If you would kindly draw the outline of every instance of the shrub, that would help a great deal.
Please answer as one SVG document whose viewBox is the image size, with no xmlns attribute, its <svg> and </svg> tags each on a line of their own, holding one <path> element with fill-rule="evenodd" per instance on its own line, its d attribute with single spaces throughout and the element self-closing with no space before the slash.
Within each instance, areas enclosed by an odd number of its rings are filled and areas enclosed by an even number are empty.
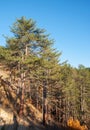
<svg viewBox="0 0 90 130">
<path fill-rule="evenodd" d="M 79 120 L 78 119 L 74 119 L 71 117 L 70 117 L 67 122 L 68 127 L 72 130 L 88 130 L 87 126 L 85 125 L 81 126 Z"/>
</svg>

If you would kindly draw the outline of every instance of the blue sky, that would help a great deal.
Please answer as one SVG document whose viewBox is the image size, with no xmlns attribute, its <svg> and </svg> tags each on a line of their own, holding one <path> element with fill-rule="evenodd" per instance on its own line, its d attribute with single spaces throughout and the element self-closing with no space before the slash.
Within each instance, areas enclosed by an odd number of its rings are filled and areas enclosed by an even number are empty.
<svg viewBox="0 0 90 130">
<path fill-rule="evenodd" d="M 15 22 L 16 18 L 21 18 L 19 17 L 24 16 L 27 18 L 31 18 L 37 22 L 37 26 L 41 28 L 45 28 L 50 35 L 50 37 L 54 39 L 55 40 L 55 44 L 54 47 L 61 52 L 62 52 L 62 56 L 60 58 L 61 62 L 68 60 L 68 64 L 69 63 L 72 65 L 70 66 L 76 67 L 80 64 L 82 64 L 86 67 L 90 67 L 90 59 L 89 61 L 90 53 L 90 0 L 0 0 L 0 45 L 5 45 L 5 40 L 3 36 L 3 34 L 7 36 L 11 36 L 12 34 L 10 31 L 10 26 Z"/>
</svg>

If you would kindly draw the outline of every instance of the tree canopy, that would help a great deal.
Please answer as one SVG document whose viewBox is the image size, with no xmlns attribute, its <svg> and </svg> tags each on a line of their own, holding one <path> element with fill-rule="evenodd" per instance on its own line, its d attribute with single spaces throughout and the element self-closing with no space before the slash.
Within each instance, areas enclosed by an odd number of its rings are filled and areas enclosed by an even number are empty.
<svg viewBox="0 0 90 130">
<path fill-rule="evenodd" d="M 17 106 L 18 97 L 20 101 L 18 105 L 19 105 L 19 110 L 15 109 L 19 115 L 25 114 L 24 111 L 24 105 L 27 99 L 31 100 L 33 105 L 42 113 L 43 124 L 45 125 L 48 119 L 48 121 L 52 119 L 56 122 L 60 123 L 61 125 L 65 126 L 68 119 L 71 117 L 78 119 L 82 122 L 86 123 L 88 126 L 90 119 L 89 120 L 90 109 L 89 111 L 90 105 L 90 68 L 87 68 L 82 65 L 81 64 L 78 68 L 74 68 L 67 64 L 66 62 L 62 64 L 60 61 L 61 52 L 59 52 L 53 47 L 54 43 L 54 40 L 50 38 L 48 34 L 47 35 L 45 29 L 38 28 L 35 21 L 31 19 L 27 19 L 24 17 L 20 17 L 22 18 L 17 19 L 15 23 L 11 26 L 10 30 L 14 36 L 10 37 L 6 37 L 6 47 L 0 47 L 0 59 L 1 63 L 6 65 L 8 67 L 9 71 L 9 77 L 8 81 L 16 86 L 17 86 L 16 95 L 17 96 L 16 101 L 14 105 Z"/>
</svg>

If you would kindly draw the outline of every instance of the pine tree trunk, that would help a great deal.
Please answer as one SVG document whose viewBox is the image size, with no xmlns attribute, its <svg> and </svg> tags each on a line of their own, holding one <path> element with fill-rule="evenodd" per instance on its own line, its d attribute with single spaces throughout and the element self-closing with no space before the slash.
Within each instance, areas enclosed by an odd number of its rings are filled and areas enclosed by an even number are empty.
<svg viewBox="0 0 90 130">
<path fill-rule="evenodd" d="M 28 48 L 26 43 L 25 53 L 26 57 L 28 54 Z"/>
<path fill-rule="evenodd" d="M 42 103 L 42 108 L 43 120 L 43 125 L 47 124 L 46 123 L 46 92 L 47 94 L 46 89 L 46 84 L 44 80 L 43 85 L 43 93 L 42 98 L 43 96 Z"/>
</svg>

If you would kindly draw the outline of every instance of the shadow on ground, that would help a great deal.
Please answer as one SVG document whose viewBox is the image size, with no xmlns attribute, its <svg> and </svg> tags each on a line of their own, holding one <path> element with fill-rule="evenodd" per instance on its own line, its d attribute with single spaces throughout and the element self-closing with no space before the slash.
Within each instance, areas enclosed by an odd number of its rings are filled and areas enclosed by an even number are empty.
<svg viewBox="0 0 90 130">
<path fill-rule="evenodd" d="M 18 125 L 13 124 L 9 125 L 0 125 L 0 130 L 76 130 L 74 129 L 67 128 L 63 127 L 61 128 L 57 126 L 52 125 L 54 126 L 46 125 L 48 126 L 38 125 L 28 125 L 30 126 Z"/>
</svg>

